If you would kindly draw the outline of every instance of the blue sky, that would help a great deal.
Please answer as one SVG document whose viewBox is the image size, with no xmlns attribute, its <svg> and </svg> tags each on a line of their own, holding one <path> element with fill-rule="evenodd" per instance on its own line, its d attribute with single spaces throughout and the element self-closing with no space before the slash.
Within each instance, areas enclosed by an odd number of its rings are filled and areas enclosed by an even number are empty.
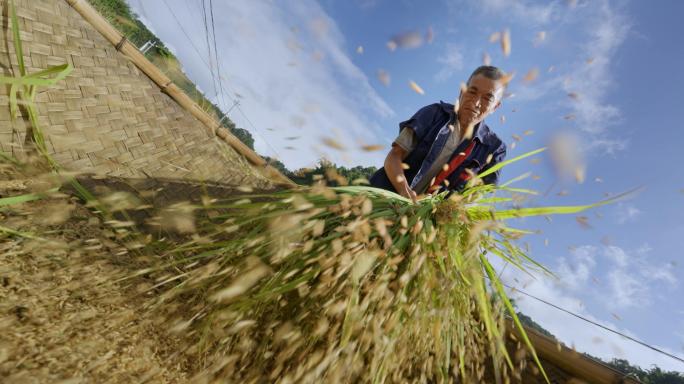
<svg viewBox="0 0 684 384">
<path fill-rule="evenodd" d="M 520 136 L 515 148 L 509 148 L 509 157 L 547 145 L 561 131 L 575 136 L 586 174 L 583 184 L 557 174 L 546 155 L 536 164 L 524 161 L 503 170 L 504 181 L 529 171 L 535 175 L 518 184 L 543 192 L 526 205 L 575 204 L 589 203 L 640 186 L 642 190 L 622 202 L 584 213 L 591 228 L 580 226 L 575 215 L 544 220 L 521 220 L 515 225 L 543 231 L 526 239 L 532 256 L 549 266 L 560 278 L 531 280 L 506 267 L 503 276 L 510 284 L 680 356 L 684 356 L 684 301 L 682 251 L 684 244 L 684 172 L 680 171 L 680 150 L 684 142 L 682 91 L 684 87 L 684 50 L 681 46 L 683 3 L 678 1 L 556 1 L 546 2 L 489 0 L 475 1 L 306 0 L 294 2 L 248 1 L 214 1 L 219 64 L 226 94 L 213 98 L 227 110 L 235 99 L 241 102 L 229 115 L 240 126 L 252 131 L 258 152 L 280 158 L 291 168 L 313 165 L 322 155 L 344 165 L 381 165 L 386 151 L 366 152 L 359 148 L 365 144 L 389 145 L 397 132 L 397 125 L 422 106 L 441 100 L 454 102 L 460 85 L 481 62 L 486 51 L 494 64 L 515 75 L 503 105 L 487 122 L 510 146 Z M 127 0 L 148 26 L 179 56 L 187 74 L 210 96 L 214 95 L 211 73 L 188 40 L 188 36 L 209 62 L 199 1 L 166 0 L 185 28 L 184 34 L 162 0 Z M 667 369 L 684 371 L 684 365 L 523 297 L 518 300 L 520 308 L 569 345 L 602 358 L 620 357 L 645 367 L 653 363 Z M 510 30 L 511 54 L 504 57 L 500 43 L 488 41 L 492 33 Z M 394 36 L 411 34 L 407 46 L 390 50 L 387 44 Z M 322 138 L 333 138 L 346 148 L 343 152 L 322 144 Z M 387 86 L 377 76 L 379 69 L 390 75 Z M 412 80 L 425 91 L 421 96 L 408 86 Z M 522 80 L 534 68 L 539 72 L 533 81 Z M 431 42 L 425 35 L 432 29 Z"/>
</svg>

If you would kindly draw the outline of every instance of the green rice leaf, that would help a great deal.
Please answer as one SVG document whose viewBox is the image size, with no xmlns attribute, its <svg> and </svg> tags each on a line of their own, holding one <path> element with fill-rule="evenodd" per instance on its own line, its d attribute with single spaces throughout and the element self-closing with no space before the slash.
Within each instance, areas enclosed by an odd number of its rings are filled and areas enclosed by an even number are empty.
<svg viewBox="0 0 684 384">
<path fill-rule="evenodd" d="M 26 74 L 26 70 L 24 61 L 23 56 L 23 51 L 19 28 L 18 23 L 18 18 L 16 14 L 16 10 L 14 0 L 11 0 L 10 5 L 10 16 L 12 28 L 13 38 L 14 47 L 18 62 L 19 65 L 20 75 L 23 76 Z"/>
<path fill-rule="evenodd" d="M 43 241 L 47 241 L 47 240 L 41 237 L 33 235 L 33 234 L 26 232 L 18 231 L 7 227 L 1 226 L 0 227 L 0 232 L 6 233 L 13 236 L 21 237 L 30 239 Z"/>
<path fill-rule="evenodd" d="M 518 181 L 523 180 L 527 178 L 533 174 L 531 172 L 527 172 L 510 180 L 500 185 L 500 187 L 505 187 L 509 185 Z"/>
<path fill-rule="evenodd" d="M 495 291 L 504 303 L 507 309 L 523 339 L 528 349 L 531 353 L 538 367 L 542 373 L 547 383 L 550 383 L 549 379 L 537 355 L 533 345 L 529 339 L 525 330 L 517 315 L 515 310 L 510 301 L 501 282 L 490 263 L 485 256 L 480 255 L 480 259 L 483 266 L 490 281 L 494 286 Z"/>
<path fill-rule="evenodd" d="M 336 187 L 330 188 L 335 191 L 352 194 L 367 193 L 387 198 L 393 200 L 399 201 L 407 203 L 413 203 L 410 199 L 404 197 L 394 192 L 379 188 L 372 187 L 366 186 L 346 186 L 344 187 Z"/>
<path fill-rule="evenodd" d="M 490 168 L 483 172 L 478 175 L 481 178 L 493 173 L 506 166 L 510 164 L 540 153 L 546 150 L 548 148 L 544 147 L 543 148 L 537 149 L 518 156 L 512 159 L 501 162 L 496 164 Z"/>
<path fill-rule="evenodd" d="M 14 196 L 2 198 L 0 198 L 0 206 L 6 206 L 18 204 L 26 202 L 38 200 L 46 197 L 50 193 L 54 193 L 58 191 L 58 188 L 54 188 L 49 190 L 45 193 L 33 193 Z"/>
</svg>

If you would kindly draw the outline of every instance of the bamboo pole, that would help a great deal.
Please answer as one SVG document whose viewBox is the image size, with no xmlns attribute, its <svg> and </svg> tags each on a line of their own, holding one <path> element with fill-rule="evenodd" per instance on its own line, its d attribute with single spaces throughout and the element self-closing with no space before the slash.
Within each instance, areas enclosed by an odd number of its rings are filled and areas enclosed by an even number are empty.
<svg viewBox="0 0 684 384">
<path fill-rule="evenodd" d="M 297 185 L 275 168 L 271 166 L 255 152 L 243 143 L 228 130 L 220 126 L 217 120 L 202 110 L 200 106 L 171 81 L 161 70 L 152 63 L 132 44 L 85 0 L 64 0 L 124 55 L 168 95 L 201 122 L 213 134 L 217 136 L 243 156 L 266 176 L 273 181 L 284 186 L 293 187 Z"/>
</svg>

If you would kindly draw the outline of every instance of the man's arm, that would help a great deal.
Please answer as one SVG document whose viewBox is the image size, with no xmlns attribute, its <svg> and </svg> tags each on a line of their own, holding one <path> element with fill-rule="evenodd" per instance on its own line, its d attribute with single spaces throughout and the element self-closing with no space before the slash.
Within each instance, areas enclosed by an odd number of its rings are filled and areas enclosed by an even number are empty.
<svg viewBox="0 0 684 384">
<path fill-rule="evenodd" d="M 407 157 L 420 141 L 434 125 L 435 116 L 441 107 L 439 103 L 435 103 L 424 107 L 419 110 L 409 119 L 400 123 L 400 133 L 393 143 L 392 148 L 385 159 L 384 166 L 385 172 L 396 191 L 403 196 L 409 198 L 416 203 L 417 199 L 416 194 L 410 187 L 406 178 L 402 165 L 402 161 Z"/>
<path fill-rule="evenodd" d="M 385 160 L 384 165 L 385 171 L 390 181 L 398 193 L 405 197 L 410 198 L 413 202 L 417 201 L 416 193 L 411 189 L 405 176 L 402 165 L 402 161 L 408 156 L 408 151 L 395 143 L 393 143 L 392 147 Z"/>
</svg>

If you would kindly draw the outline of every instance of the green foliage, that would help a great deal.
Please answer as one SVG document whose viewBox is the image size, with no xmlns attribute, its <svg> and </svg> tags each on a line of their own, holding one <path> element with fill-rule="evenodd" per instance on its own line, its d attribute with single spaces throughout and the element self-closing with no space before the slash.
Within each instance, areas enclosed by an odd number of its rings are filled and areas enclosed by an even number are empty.
<svg viewBox="0 0 684 384">
<path fill-rule="evenodd" d="M 635 377 L 645 384 L 684 384 L 684 373 L 673 371 L 665 371 L 655 365 L 650 370 L 644 370 L 640 367 L 631 365 L 627 360 L 621 359 L 614 359 L 609 362 L 606 362 L 608 365 L 632 377 Z"/>
<path fill-rule="evenodd" d="M 372 166 L 369 167 L 357 166 L 350 168 L 340 166 L 321 158 L 315 168 L 303 168 L 293 172 L 287 171 L 286 175 L 295 182 L 301 185 L 312 185 L 315 181 L 323 178 L 327 180 L 329 186 L 339 186 L 349 184 L 367 184 L 368 180 L 377 169 L 376 167 Z"/>
<path fill-rule="evenodd" d="M 304 185 L 309 186 L 314 185 L 317 180 L 325 180 L 327 186 L 342 186 L 352 184 L 358 185 L 361 184 L 368 184 L 368 179 L 376 172 L 377 168 L 373 166 L 368 167 L 360 166 L 356 166 L 349 168 L 337 165 L 324 159 L 320 159 L 315 168 L 303 168 L 293 171 L 289 169 L 279 160 L 269 157 L 263 158 L 272 166 L 299 185 Z"/>
<path fill-rule="evenodd" d="M 216 105 L 212 104 L 214 111 L 221 122 L 221 125 L 227 129 L 235 136 L 251 149 L 254 150 L 254 139 L 250 132 L 242 128 L 236 127 L 235 123 L 226 116 Z"/>
<path fill-rule="evenodd" d="M 537 323 L 530 317 L 520 312 L 516 312 L 522 324 L 529 328 L 534 330 L 546 336 L 555 339 L 557 338 L 554 335 Z"/>
<path fill-rule="evenodd" d="M 91 5 L 96 9 L 114 26 L 121 32 L 132 42 L 137 46 L 141 46 L 146 42 L 151 40 L 156 41 L 159 46 L 157 50 L 166 54 L 171 54 L 163 44 L 133 13 L 125 0 L 88 0 Z"/>
<path fill-rule="evenodd" d="M 292 173 L 280 160 L 273 158 L 265 156 L 264 158 L 271 166 L 275 168 L 279 171 L 284 175 L 291 177 Z"/>
</svg>

